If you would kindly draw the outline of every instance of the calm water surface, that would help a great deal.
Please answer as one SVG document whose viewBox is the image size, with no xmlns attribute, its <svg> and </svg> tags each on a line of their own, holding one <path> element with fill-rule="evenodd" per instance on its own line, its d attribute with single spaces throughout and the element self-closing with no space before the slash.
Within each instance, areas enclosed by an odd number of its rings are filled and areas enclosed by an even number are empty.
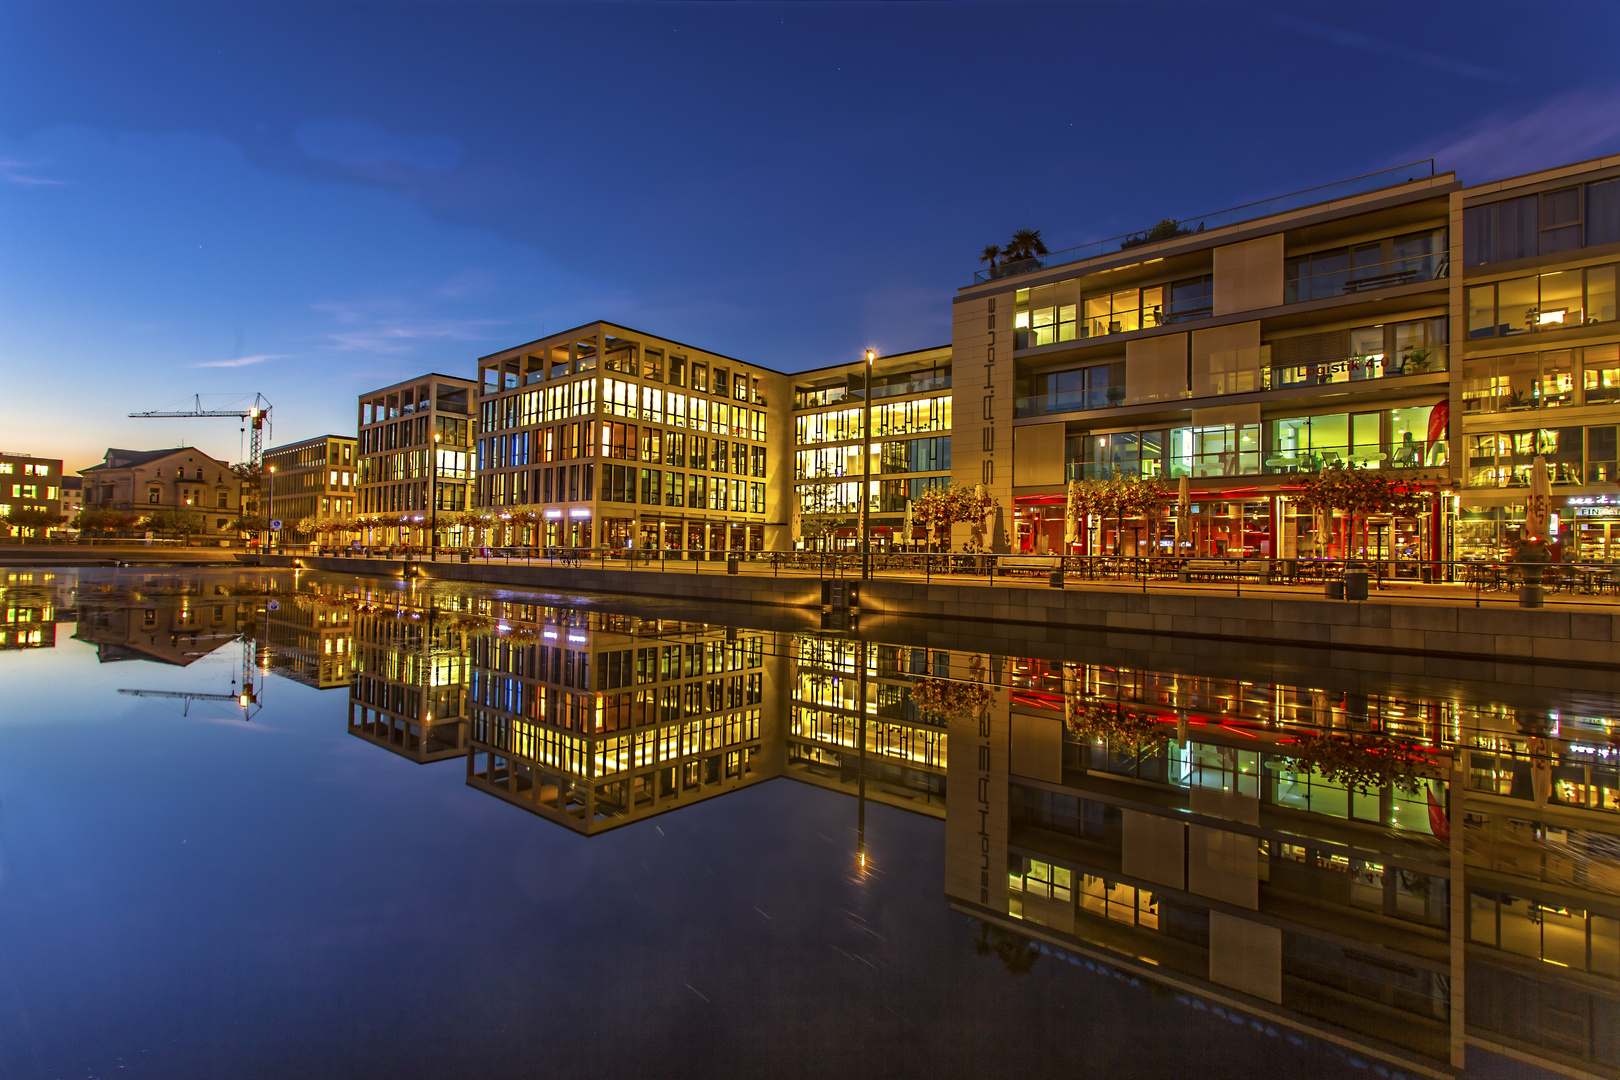
<svg viewBox="0 0 1620 1080">
<path fill-rule="evenodd" d="M 308 575 L 181 571 L 0 571 L 0 1041 L 0 1079 L 79 1077 L 821 1076 L 1216 1075 L 1414 1076 L 1445 1071 L 1452 988 L 1461 970 L 1488 1000 L 1470 1023 L 1514 1055 L 1613 1076 L 1615 978 L 1604 937 L 1616 926 L 1605 773 L 1566 751 L 1552 780 L 1518 774 L 1507 735 L 1476 830 L 1491 888 L 1470 883 L 1469 945 L 1453 934 L 1444 775 L 1359 796 L 1283 767 L 1273 735 L 1307 719 L 1435 748 L 1489 722 L 1515 733 L 1550 691 L 1419 672 L 1289 674 L 1282 660 L 1247 671 L 1230 657 L 1126 657 L 1103 643 L 951 642 L 944 627 L 827 632 L 779 616 L 750 627 L 678 607 Z M 1583 677 L 1554 695 L 1593 721 L 1616 713 L 1604 679 Z M 1549 1075 L 1472 1047 L 1470 1076 Z M 1237 839 L 1238 862 L 1192 870 L 1212 836 Z M 1567 863 L 1524 865 L 1523 852 L 1554 841 Z M 1130 718 L 1163 729 L 1134 740 Z M 1516 921 L 1536 925 L 1536 956 Z"/>
</svg>

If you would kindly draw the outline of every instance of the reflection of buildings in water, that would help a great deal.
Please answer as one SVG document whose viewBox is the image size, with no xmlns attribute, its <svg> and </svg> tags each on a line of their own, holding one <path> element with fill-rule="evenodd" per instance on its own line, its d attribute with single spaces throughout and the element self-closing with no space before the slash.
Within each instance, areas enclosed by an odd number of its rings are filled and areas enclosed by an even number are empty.
<svg viewBox="0 0 1620 1080">
<path fill-rule="evenodd" d="M 780 748 L 779 708 L 764 708 L 781 690 L 776 634 L 516 604 L 500 604 L 492 614 L 492 631 L 472 637 L 467 711 L 472 726 L 467 783 L 584 834 L 596 833 L 749 786 L 781 773 Z"/>
<path fill-rule="evenodd" d="M 56 621 L 73 621 L 72 576 L 44 570 L 0 571 L 0 649 L 49 648 L 56 644 Z"/>
<path fill-rule="evenodd" d="M 1443 698 L 1395 697 L 1080 664 L 986 659 L 993 705 L 981 715 L 951 718 L 953 800 L 947 818 L 947 893 L 956 907 L 1007 931 L 1022 933 L 1423 1072 L 1441 1076 L 1474 1044 L 1578 1075 L 1620 1075 L 1620 823 L 1608 721 L 1562 714 L 1563 740 L 1520 710 Z M 1363 774 L 1365 788 L 1335 781 L 1335 766 L 1372 760 L 1386 745 L 1385 734 L 1411 749 L 1382 776 Z M 1319 727 L 1335 732 L 1331 744 L 1311 737 Z M 1359 738 L 1360 755 L 1334 756 Z"/>
<path fill-rule="evenodd" d="M 467 665 L 467 635 L 459 610 L 442 610 L 435 604 L 417 605 L 397 595 L 367 595 L 349 599 L 349 622 L 340 628 L 351 649 L 344 665 L 352 663 L 348 720 L 349 733 L 420 764 L 462 757 L 467 753 L 467 731 L 463 704 Z"/>
<path fill-rule="evenodd" d="M 943 719 L 923 716 L 909 691 L 914 677 L 946 673 L 950 655 L 942 651 L 871 643 L 840 637 L 803 634 L 788 639 L 792 668 L 792 704 L 786 743 L 786 776 L 819 786 L 862 794 L 865 798 L 936 817 L 945 817 L 946 735 Z"/>
<path fill-rule="evenodd" d="M 144 660 L 183 667 L 244 636 L 255 637 L 257 603 L 223 592 L 216 594 L 146 594 L 114 603 L 80 597 L 78 622 L 74 638 L 96 645 L 98 661 Z"/>
<path fill-rule="evenodd" d="M 312 591 L 298 593 L 266 606 L 266 638 L 271 669 L 304 685 L 321 690 L 348 686 L 350 682 L 354 605 L 344 598 Z"/>
<path fill-rule="evenodd" d="M 830 634 L 764 632 L 478 600 L 464 614 L 398 609 L 357 616 L 355 708 L 386 730 L 391 750 L 417 738 L 430 698 L 441 718 L 457 709 L 445 692 L 465 687 L 466 741 L 440 743 L 440 757 L 467 756 L 470 785 L 587 835 L 783 776 L 946 819 L 946 897 L 1007 941 L 1035 940 L 1424 1075 L 1447 1075 L 1472 1044 L 1574 1075 L 1620 1076 L 1620 825 L 1609 720 L 1557 705 L 1543 688 L 1518 698 L 1498 684 L 1405 685 L 1398 695 L 1247 679 L 866 643 Z M 1359 789 L 1334 770 L 1395 740 L 1407 750 Z M 1332 733 L 1336 744 L 1310 743 L 1311 733 Z"/>
</svg>

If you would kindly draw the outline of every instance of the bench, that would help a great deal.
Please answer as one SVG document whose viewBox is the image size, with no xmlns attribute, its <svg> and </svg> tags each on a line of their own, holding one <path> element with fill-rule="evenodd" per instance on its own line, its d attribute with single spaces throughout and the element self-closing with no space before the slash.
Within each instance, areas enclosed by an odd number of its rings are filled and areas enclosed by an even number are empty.
<svg viewBox="0 0 1620 1080">
<path fill-rule="evenodd" d="M 1273 575 L 1273 564 L 1268 560 L 1238 560 L 1190 559 L 1181 566 L 1179 580 L 1185 583 L 1196 581 L 1252 579 L 1259 580 L 1270 580 Z"/>
<path fill-rule="evenodd" d="M 1053 572 L 1062 570 L 1062 556 L 1004 556 L 998 560 L 997 575 L 1004 576 L 1012 572 Z"/>
</svg>

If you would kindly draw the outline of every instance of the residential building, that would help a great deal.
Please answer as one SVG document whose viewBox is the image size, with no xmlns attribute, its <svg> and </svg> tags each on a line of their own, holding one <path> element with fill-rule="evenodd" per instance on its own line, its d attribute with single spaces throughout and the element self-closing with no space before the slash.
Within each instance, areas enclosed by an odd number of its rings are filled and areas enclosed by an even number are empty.
<svg viewBox="0 0 1620 1080">
<path fill-rule="evenodd" d="M 60 505 L 63 463 L 61 459 L 37 458 L 27 454 L 0 452 L 0 518 L 10 517 L 15 511 L 30 510 L 58 512 Z"/>
<path fill-rule="evenodd" d="M 542 515 L 525 542 L 545 546 L 632 548 L 708 554 L 785 548 L 790 508 L 791 474 L 771 464 L 787 457 L 786 377 L 763 367 L 614 324 L 594 322 L 479 358 L 478 506 L 499 510 L 525 506 Z"/>
<path fill-rule="evenodd" d="M 925 531 L 914 527 L 912 536 L 904 536 L 908 504 L 929 488 L 949 486 L 952 472 L 951 445 L 952 387 L 949 345 L 875 358 L 872 368 L 872 439 L 862 439 L 863 401 L 867 365 L 864 358 L 793 375 L 793 475 L 798 516 L 791 539 L 793 546 L 812 548 L 849 548 L 858 544 L 861 487 L 867 466 L 861 459 L 863 442 L 870 448 L 868 514 L 874 544 L 881 547 L 921 540 Z"/>
<path fill-rule="evenodd" d="M 1451 389 L 1450 338 L 1460 281 L 1450 272 L 1462 259 L 1457 178 L 1423 163 L 1332 185 L 982 272 L 955 298 L 952 356 L 987 377 L 958 402 L 954 474 L 961 484 L 984 484 L 1003 507 L 993 550 L 1170 551 L 1172 540 L 1149 523 L 1093 520 L 1078 544 L 1065 548 L 1063 526 L 1066 481 L 1121 474 L 1190 482 L 1190 552 L 1289 556 L 1343 552 L 1360 540 L 1318 534 L 1291 497 L 1305 474 L 1337 463 L 1391 469 L 1438 492 L 1455 486 L 1447 430 Z M 1383 541 L 1388 549 L 1443 556 L 1447 534 L 1434 516 L 1396 522 Z"/>
<path fill-rule="evenodd" d="M 374 526 L 396 535 L 417 546 L 430 542 L 427 533 L 435 507 L 440 517 L 466 510 L 472 505 L 472 447 L 477 417 L 472 410 L 476 384 L 470 380 L 431 372 L 359 396 L 357 453 L 359 477 L 355 508 L 360 516 L 371 518 Z M 458 540 L 458 528 L 441 520 L 439 543 L 450 544 Z"/>
<path fill-rule="evenodd" d="M 321 521 L 354 517 L 358 473 L 356 457 L 357 438 L 347 436 L 325 435 L 265 450 L 263 454 L 266 507 L 274 518 L 283 522 L 282 539 L 303 539 L 312 535 L 299 528 L 299 524 L 309 519 Z"/>
<path fill-rule="evenodd" d="M 200 512 L 203 522 L 202 538 L 227 542 L 238 534 L 232 523 L 240 516 L 242 501 L 241 483 L 229 465 L 191 446 L 141 452 L 109 447 L 102 463 L 80 471 L 84 481 L 84 504 L 87 509 L 126 511 L 146 515 L 163 510 Z"/>
<path fill-rule="evenodd" d="M 64 473 L 61 478 L 59 497 L 60 501 L 59 511 L 66 523 L 70 523 L 76 518 L 83 506 L 83 478 L 79 476 L 71 476 Z"/>
<path fill-rule="evenodd" d="M 1547 460 L 1558 516 L 1557 539 L 1575 558 L 1605 560 L 1620 558 L 1620 446 L 1617 442 L 1620 398 L 1620 322 L 1616 318 L 1616 273 L 1620 258 L 1620 156 L 1612 156 L 1466 188 L 1461 192 L 1462 276 L 1452 319 L 1461 326 L 1461 366 L 1454 376 L 1452 411 L 1462 419 L 1457 474 L 1461 489 L 1457 547 L 1459 556 L 1492 555 L 1508 548 L 1521 533 L 1531 466 L 1537 455 Z"/>
<path fill-rule="evenodd" d="M 1276 556 L 1375 554 L 1417 560 L 1502 555 L 1520 531 L 1531 462 L 1540 454 L 1550 463 L 1563 545 L 1585 557 L 1620 555 L 1615 405 L 1620 389 L 1620 324 L 1615 321 L 1616 268 L 1620 250 L 1620 158 L 1604 158 L 1468 188 L 1428 163 L 1406 166 L 981 271 L 953 304 L 953 358 L 988 374 L 958 405 L 953 477 L 965 485 L 984 484 L 1002 505 L 995 550 Z M 1301 513 L 1296 496 L 1310 475 L 1337 465 L 1390 470 L 1426 494 L 1422 512 L 1380 519 L 1359 535 Z M 1188 482 L 1190 511 L 1177 549 L 1170 521 L 1090 519 L 1076 543 L 1063 543 L 1067 482 L 1119 474 Z"/>
</svg>

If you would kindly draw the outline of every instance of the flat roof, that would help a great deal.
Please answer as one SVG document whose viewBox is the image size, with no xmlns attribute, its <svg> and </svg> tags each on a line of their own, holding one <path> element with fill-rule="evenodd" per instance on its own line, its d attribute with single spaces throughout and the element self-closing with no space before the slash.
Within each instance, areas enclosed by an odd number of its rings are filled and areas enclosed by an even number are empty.
<svg viewBox="0 0 1620 1080">
<path fill-rule="evenodd" d="M 824 373 L 834 373 L 852 366 L 858 367 L 863 363 L 863 359 L 857 359 L 815 368 L 806 369 L 798 372 L 784 373 L 796 377 L 814 377 Z M 898 353 L 880 354 L 876 359 L 880 364 L 884 361 L 903 360 L 925 353 L 943 350 L 949 351 L 952 347 L 950 343 Z"/>
<path fill-rule="evenodd" d="M 375 389 L 357 394 L 357 398 L 369 396 L 380 393 L 410 384 L 418 383 L 426 379 L 442 379 L 465 383 L 470 387 L 476 387 L 476 379 L 464 376 L 452 375 L 435 372 L 431 372 L 399 380 Z"/>
<path fill-rule="evenodd" d="M 342 439 L 350 441 L 358 441 L 357 435 L 326 434 L 312 437 L 267 448 L 262 453 L 270 453 L 305 445 L 327 439 Z"/>
<path fill-rule="evenodd" d="M 762 364 L 719 353 L 711 349 L 678 341 L 663 335 L 603 319 L 598 319 L 526 342 L 504 348 L 477 358 L 481 362 L 515 350 L 527 348 L 555 338 L 571 336 L 594 326 L 608 326 L 657 339 L 682 348 L 697 350 L 722 359 L 761 368 L 779 374 L 787 374 Z"/>
</svg>

